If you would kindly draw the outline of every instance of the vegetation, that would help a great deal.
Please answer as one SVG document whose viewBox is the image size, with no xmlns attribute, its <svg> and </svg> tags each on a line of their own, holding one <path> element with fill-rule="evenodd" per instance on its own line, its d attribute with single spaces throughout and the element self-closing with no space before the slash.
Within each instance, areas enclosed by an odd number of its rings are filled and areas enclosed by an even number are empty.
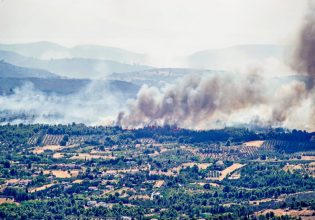
<svg viewBox="0 0 315 220">
<path fill-rule="evenodd" d="M 313 139 L 314 134 L 295 130 L 291 131 L 280 128 L 261 128 L 253 130 L 244 128 L 225 128 L 220 130 L 194 131 L 170 126 L 162 127 L 150 127 L 134 130 L 125 130 L 119 127 L 90 127 L 75 123 L 68 125 L 4 125 L 0 127 L 0 219 L 89 219 L 106 218 L 155 219 L 298 219 L 299 217 L 315 215 L 315 175 L 314 171 L 315 149 Z M 278 210 L 283 210 L 284 215 L 280 215 Z"/>
</svg>

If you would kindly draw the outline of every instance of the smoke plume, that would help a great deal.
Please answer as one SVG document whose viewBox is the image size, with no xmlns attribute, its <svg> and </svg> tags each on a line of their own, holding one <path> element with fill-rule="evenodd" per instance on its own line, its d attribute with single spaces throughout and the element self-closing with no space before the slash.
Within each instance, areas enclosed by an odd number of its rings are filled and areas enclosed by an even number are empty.
<svg viewBox="0 0 315 220">
<path fill-rule="evenodd" d="M 178 82 L 174 85 L 169 86 L 161 90 L 155 87 L 143 86 L 139 92 L 137 98 L 129 103 L 130 112 L 128 116 L 119 115 L 118 123 L 124 126 L 136 127 L 151 124 L 156 124 L 160 125 L 167 124 L 175 124 L 182 127 L 190 127 L 195 128 L 205 124 L 209 124 L 222 117 L 227 116 L 234 112 L 253 106 L 258 105 L 265 102 L 265 98 L 262 95 L 262 86 L 260 82 L 260 77 L 256 75 L 252 75 L 239 77 L 221 76 L 209 76 L 191 75 L 186 78 Z M 221 117 L 215 117 L 216 115 Z"/>
<path fill-rule="evenodd" d="M 293 61 L 291 65 L 293 69 L 297 71 L 298 73 L 307 74 L 308 77 L 307 90 L 313 89 L 315 81 L 314 82 L 315 74 L 315 1 L 309 1 L 309 11 L 305 17 L 304 22 L 299 33 L 297 45 L 293 59 Z"/>
<path fill-rule="evenodd" d="M 305 87 L 305 94 L 302 96 L 308 97 L 312 100 L 311 103 L 311 107 L 313 111 L 310 119 L 313 124 L 315 123 L 315 94 L 314 96 L 315 90 L 315 0 L 309 0 L 309 5 L 308 11 L 305 17 L 304 22 L 301 29 L 298 37 L 298 41 L 294 57 L 292 64 L 292 68 L 297 71 L 301 74 L 306 74 Z"/>
</svg>

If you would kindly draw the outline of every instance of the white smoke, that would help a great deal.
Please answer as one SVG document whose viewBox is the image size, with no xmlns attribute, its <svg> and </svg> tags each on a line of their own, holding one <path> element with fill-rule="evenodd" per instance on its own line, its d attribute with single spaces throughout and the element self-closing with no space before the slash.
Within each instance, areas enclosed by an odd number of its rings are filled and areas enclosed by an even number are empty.
<svg viewBox="0 0 315 220">
<path fill-rule="evenodd" d="M 0 110 L 2 118 L 7 114 L 7 119 L 12 118 L 11 123 L 16 123 L 23 122 L 34 123 L 65 124 L 74 122 L 83 123 L 90 125 L 104 124 L 107 125 L 114 123 L 114 116 L 117 115 L 118 109 L 122 109 L 123 107 L 121 103 L 123 99 L 116 94 L 114 94 L 100 81 L 93 81 L 81 91 L 77 93 L 63 96 L 55 94 L 47 94 L 35 89 L 31 83 L 27 83 L 21 87 L 15 89 L 11 95 L 4 96 L 0 96 Z M 21 115 L 25 115 L 25 118 L 21 118 Z M 18 116 L 15 120 L 14 115 Z"/>
</svg>

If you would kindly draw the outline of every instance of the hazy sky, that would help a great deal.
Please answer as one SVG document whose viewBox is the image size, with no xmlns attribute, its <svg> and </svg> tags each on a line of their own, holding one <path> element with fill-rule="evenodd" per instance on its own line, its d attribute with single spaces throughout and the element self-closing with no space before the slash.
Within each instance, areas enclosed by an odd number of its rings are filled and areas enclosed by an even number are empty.
<svg viewBox="0 0 315 220">
<path fill-rule="evenodd" d="M 265 43 L 286 43 L 291 39 L 302 19 L 306 8 L 307 0 L 0 0 L 0 42 L 26 42 L 43 40 L 56 42 L 68 46 L 79 44 L 100 44 L 110 46 L 115 46 L 139 52 L 163 54 L 167 57 L 171 55 L 182 55 L 203 49 L 223 47 L 238 44 Z"/>
</svg>

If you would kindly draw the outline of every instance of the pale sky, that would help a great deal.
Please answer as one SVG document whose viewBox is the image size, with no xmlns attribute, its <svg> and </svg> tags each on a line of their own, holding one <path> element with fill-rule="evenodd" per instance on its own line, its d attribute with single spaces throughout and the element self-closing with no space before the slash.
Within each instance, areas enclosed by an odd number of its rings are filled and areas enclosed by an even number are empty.
<svg viewBox="0 0 315 220">
<path fill-rule="evenodd" d="M 78 44 L 98 44 L 118 47 L 138 52 L 168 56 L 174 56 L 185 55 L 199 50 L 223 47 L 239 44 L 267 43 L 284 44 L 291 40 L 305 13 L 307 5 L 307 0 L 0 0 L 0 42 L 7 43 L 42 41 L 51 41 L 67 46 L 72 46 Z"/>
</svg>

